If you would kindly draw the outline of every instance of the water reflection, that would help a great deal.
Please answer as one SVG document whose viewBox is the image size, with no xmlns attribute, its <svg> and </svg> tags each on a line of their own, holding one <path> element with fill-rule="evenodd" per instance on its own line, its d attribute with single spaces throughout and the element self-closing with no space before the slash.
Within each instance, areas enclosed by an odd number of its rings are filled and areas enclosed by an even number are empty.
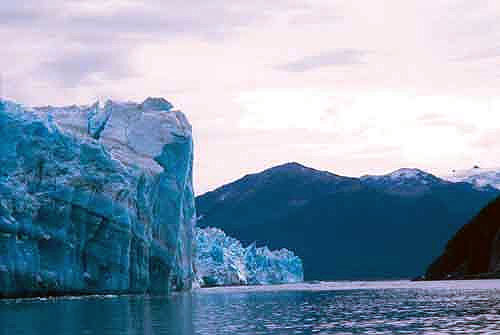
<svg viewBox="0 0 500 335">
<path fill-rule="evenodd" d="M 179 294 L 168 299 L 136 296 L 111 298 L 95 297 L 91 298 L 7 301 L 0 301 L 0 334 L 59 334 L 63 335 L 92 334 L 146 334 L 205 335 L 246 334 L 250 335 L 269 334 L 493 334 L 500 334 L 500 281 L 485 288 L 483 284 L 461 284 L 430 288 L 425 286 L 404 288 L 385 284 L 380 288 L 358 289 L 326 290 L 324 285 L 297 287 L 297 290 L 277 288 L 263 290 L 256 288 L 237 290 L 232 289 L 204 290 L 190 294 Z"/>
<path fill-rule="evenodd" d="M 158 298 L 139 296 L 113 297 L 99 297 L 64 299 L 63 298 L 42 300 L 5 301 L 0 303 L 0 331 L 1 335 L 24 334 L 70 335 L 83 334 L 116 335 L 125 334 L 129 335 L 140 334 L 148 335 L 157 334 L 194 334 L 192 314 L 192 297 L 189 293 L 165 298 Z"/>
</svg>

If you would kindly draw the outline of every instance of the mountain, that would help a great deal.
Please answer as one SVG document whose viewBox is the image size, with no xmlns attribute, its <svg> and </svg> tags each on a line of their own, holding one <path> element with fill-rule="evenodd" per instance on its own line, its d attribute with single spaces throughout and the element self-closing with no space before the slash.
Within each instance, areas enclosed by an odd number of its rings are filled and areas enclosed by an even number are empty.
<svg viewBox="0 0 500 335">
<path fill-rule="evenodd" d="M 288 163 L 254 174 L 249 175 L 196 198 L 199 225 L 217 227 L 246 244 L 256 241 L 273 249 L 287 248 L 292 250 L 303 260 L 305 280 L 362 279 L 393 278 L 412 277 L 422 273 L 427 265 L 439 254 L 449 238 L 499 192 L 491 189 L 479 190 L 466 183 L 452 183 L 416 169 L 402 169 L 387 175 L 356 178 L 345 177 L 306 167 L 297 163 Z"/>
<path fill-rule="evenodd" d="M 444 251 L 429 267 L 424 278 L 429 280 L 450 279 L 477 278 L 500 278 L 500 198 L 498 198 L 487 206 L 475 217 L 468 223 L 461 228 L 447 244 Z"/>
<path fill-rule="evenodd" d="M 432 190 L 432 187 L 444 183 L 443 181 L 433 175 L 418 169 L 402 168 L 386 175 L 377 176 L 375 175 L 370 175 L 362 176 L 360 179 L 363 184 L 395 194 L 411 196 L 411 195 L 415 196 L 422 195 Z"/>
<path fill-rule="evenodd" d="M 182 113 L 171 110 L 171 105 L 163 99 L 149 98 L 143 103 L 120 103 L 109 101 L 102 107 L 97 104 L 86 106 L 27 108 L 12 102 L 1 102 L 0 107 L 0 297 L 13 297 L 74 294 L 141 293 L 164 294 L 172 290 L 189 289 L 194 276 L 192 266 L 192 243 L 196 218 L 192 179 L 193 144 L 190 124 Z"/>
<path fill-rule="evenodd" d="M 472 184 L 478 187 L 487 187 L 489 186 L 500 190 L 500 168 L 494 169 L 487 169 L 474 166 L 473 168 L 466 170 L 453 170 L 449 176 L 444 177 L 444 179 L 454 182 L 467 182 Z"/>
</svg>

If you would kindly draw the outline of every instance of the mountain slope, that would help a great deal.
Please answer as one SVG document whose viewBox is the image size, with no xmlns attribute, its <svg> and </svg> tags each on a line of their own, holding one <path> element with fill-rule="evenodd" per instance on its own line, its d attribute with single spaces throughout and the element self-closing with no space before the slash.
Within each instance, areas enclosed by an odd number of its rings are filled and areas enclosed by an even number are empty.
<svg viewBox="0 0 500 335">
<path fill-rule="evenodd" d="M 338 190 L 360 187 L 359 181 L 353 178 L 342 177 L 326 172 L 308 168 L 296 163 L 288 163 L 264 171 L 260 173 L 248 175 L 234 182 L 221 187 L 213 191 L 197 197 L 197 210 L 200 215 L 199 224 L 204 225 L 209 222 L 218 223 L 225 226 L 234 226 L 238 227 L 258 225 L 264 221 L 279 221 L 288 216 L 291 211 L 299 209 L 319 195 L 321 196 L 332 193 Z M 226 220 L 230 216 L 235 216 L 236 221 Z"/>
<path fill-rule="evenodd" d="M 200 226 L 214 226 L 239 239 L 245 244 L 255 241 L 273 248 L 290 248 L 303 259 L 306 279 L 364 279 L 410 277 L 418 275 L 439 253 L 448 239 L 481 208 L 495 196 L 498 192 L 476 190 L 472 185 L 464 183 L 450 183 L 419 170 L 405 169 L 383 176 L 367 176 L 359 179 L 339 176 L 328 172 L 314 170 L 295 163 L 289 163 L 248 176 L 196 198 Z"/>
<path fill-rule="evenodd" d="M 459 278 L 500 277 L 500 197 L 487 206 L 470 222 L 462 227 L 448 243 L 442 255 L 434 261 L 428 269 L 425 278 L 430 280 Z"/>
</svg>

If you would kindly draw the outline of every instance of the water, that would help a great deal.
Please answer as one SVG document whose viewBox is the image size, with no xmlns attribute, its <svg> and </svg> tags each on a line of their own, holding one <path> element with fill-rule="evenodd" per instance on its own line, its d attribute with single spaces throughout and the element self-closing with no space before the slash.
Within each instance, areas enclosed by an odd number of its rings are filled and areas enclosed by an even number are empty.
<svg viewBox="0 0 500 335">
<path fill-rule="evenodd" d="M 97 334 L 101 335 L 138 334 L 212 334 L 216 335 L 251 334 L 414 334 L 500 334 L 500 280 L 478 281 L 418 282 L 344 282 L 254 287 L 204 289 L 188 294 L 178 294 L 168 299 L 137 296 L 69 298 L 0 301 L 0 334 L 35 334 L 60 335 Z"/>
</svg>

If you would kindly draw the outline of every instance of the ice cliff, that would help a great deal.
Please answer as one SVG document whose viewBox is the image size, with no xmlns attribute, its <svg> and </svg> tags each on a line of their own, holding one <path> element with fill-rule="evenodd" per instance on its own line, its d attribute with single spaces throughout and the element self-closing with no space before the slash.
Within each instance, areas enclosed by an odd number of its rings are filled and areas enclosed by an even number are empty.
<svg viewBox="0 0 500 335">
<path fill-rule="evenodd" d="M 195 219 L 195 208 L 192 181 L 193 144 L 190 125 L 184 115 L 163 98 L 148 98 L 142 103 L 120 103 L 109 101 L 102 106 L 98 103 L 88 106 L 27 108 L 12 102 L 0 101 L 0 296 L 26 296 L 56 294 L 143 293 L 164 294 L 172 290 L 189 289 L 194 276 L 192 266 L 192 244 Z"/>
<path fill-rule="evenodd" d="M 288 250 L 284 249 L 271 251 L 266 247 L 258 248 L 253 244 L 246 248 L 237 240 L 226 235 L 222 230 L 214 228 L 195 228 L 195 266 L 198 283 L 203 286 L 248 285 L 278 284 L 299 282 L 303 281 L 303 267 L 301 259 Z"/>
</svg>

